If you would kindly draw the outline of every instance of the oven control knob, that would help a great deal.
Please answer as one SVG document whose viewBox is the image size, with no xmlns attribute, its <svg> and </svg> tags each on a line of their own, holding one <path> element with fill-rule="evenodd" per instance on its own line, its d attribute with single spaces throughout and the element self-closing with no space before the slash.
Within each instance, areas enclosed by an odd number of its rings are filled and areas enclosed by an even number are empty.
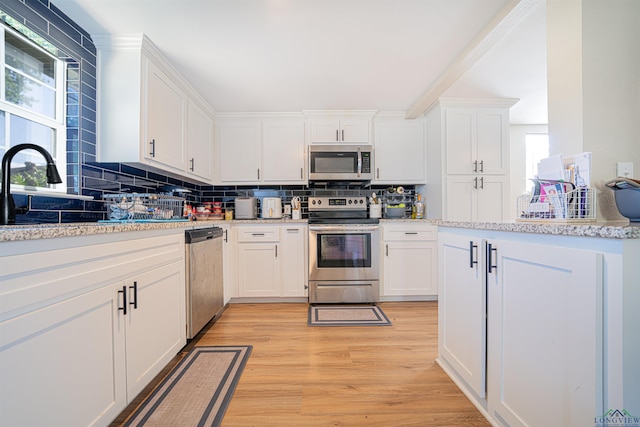
<svg viewBox="0 0 640 427">
<path fill-rule="evenodd" d="M 364 200 L 362 199 L 360 199 L 359 203 L 362 204 L 364 203 Z"/>
<path fill-rule="evenodd" d="M 318 205 L 322 204 L 322 200 L 318 200 Z"/>
<path fill-rule="evenodd" d="M 352 204 L 353 202 L 350 198 L 348 201 L 349 204 Z"/>
</svg>

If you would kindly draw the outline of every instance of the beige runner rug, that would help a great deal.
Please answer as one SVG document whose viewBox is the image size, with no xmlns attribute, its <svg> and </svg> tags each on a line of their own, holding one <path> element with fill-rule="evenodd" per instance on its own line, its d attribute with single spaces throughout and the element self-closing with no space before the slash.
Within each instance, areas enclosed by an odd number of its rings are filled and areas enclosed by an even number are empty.
<svg viewBox="0 0 640 427">
<path fill-rule="evenodd" d="M 194 347 L 179 363 L 143 403 L 126 423 L 125 426 L 143 426 L 147 427 L 164 426 L 219 426 L 250 354 L 253 346 L 218 346 L 214 347 Z"/>
</svg>

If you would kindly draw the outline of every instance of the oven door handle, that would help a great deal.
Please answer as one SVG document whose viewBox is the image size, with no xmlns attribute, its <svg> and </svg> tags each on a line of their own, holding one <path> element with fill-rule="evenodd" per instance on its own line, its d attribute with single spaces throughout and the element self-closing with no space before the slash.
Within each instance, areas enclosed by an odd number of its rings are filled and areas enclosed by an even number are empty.
<svg viewBox="0 0 640 427">
<path fill-rule="evenodd" d="M 358 232 L 375 231 L 379 229 L 379 226 L 361 226 L 353 227 L 343 226 L 345 227 L 339 226 L 309 226 L 310 231 L 335 232 Z"/>
</svg>

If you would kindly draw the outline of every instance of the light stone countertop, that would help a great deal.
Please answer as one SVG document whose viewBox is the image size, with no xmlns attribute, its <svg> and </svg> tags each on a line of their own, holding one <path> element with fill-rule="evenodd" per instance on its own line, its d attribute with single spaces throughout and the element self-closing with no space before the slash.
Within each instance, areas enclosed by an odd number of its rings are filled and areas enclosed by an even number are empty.
<svg viewBox="0 0 640 427">
<path fill-rule="evenodd" d="M 164 229 L 179 229 L 200 228 L 204 226 L 227 224 L 233 225 L 256 224 L 307 224 L 307 219 L 295 220 L 282 219 L 228 220 L 215 220 L 184 222 L 130 223 L 76 223 L 54 224 L 32 224 L 0 226 L 0 242 L 94 235 L 110 233 L 141 231 Z M 381 219 L 381 224 L 402 223 L 425 223 L 441 227 L 459 228 L 555 235 L 590 237 L 614 239 L 640 239 L 640 223 L 596 223 L 574 224 L 504 221 L 506 222 L 467 222 L 445 221 L 434 219 L 405 219 Z"/>
<path fill-rule="evenodd" d="M 125 222 L 121 223 L 107 222 L 75 223 L 51 224 L 28 224 L 0 226 L 0 242 L 4 242 L 81 236 L 107 234 L 112 233 L 172 229 L 184 229 L 201 228 L 209 225 L 214 226 L 224 224 L 231 224 L 235 225 L 242 224 L 306 224 L 308 220 L 274 219 L 257 219 L 255 220 L 234 220 L 228 221 L 222 220 L 159 222 Z"/>
</svg>

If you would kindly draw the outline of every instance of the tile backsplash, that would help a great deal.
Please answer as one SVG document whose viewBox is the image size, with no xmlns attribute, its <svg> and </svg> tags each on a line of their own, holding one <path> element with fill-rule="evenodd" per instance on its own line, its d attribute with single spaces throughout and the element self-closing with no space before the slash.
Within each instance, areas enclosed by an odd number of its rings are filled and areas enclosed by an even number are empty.
<svg viewBox="0 0 640 427">
<path fill-rule="evenodd" d="M 280 197 L 284 204 L 290 203 L 292 196 L 301 197 L 303 217 L 306 216 L 307 200 L 308 196 L 338 196 L 342 195 L 369 196 L 375 191 L 381 196 L 388 186 L 372 185 L 363 187 L 351 185 L 344 185 L 339 187 L 327 186 L 284 185 L 236 186 L 223 186 L 199 185 L 151 171 L 119 163 L 102 163 L 90 162 L 83 165 L 82 181 L 83 193 L 87 196 L 92 196 L 95 200 L 82 200 L 74 198 L 14 195 L 17 209 L 28 207 L 28 212 L 16 214 L 16 223 L 31 223 L 36 222 L 55 223 L 92 222 L 107 219 L 107 212 L 103 198 L 103 194 L 134 193 L 160 193 L 164 187 L 174 187 L 187 189 L 186 198 L 192 205 L 215 201 L 223 203 L 223 209 L 234 209 L 234 201 L 237 196 L 271 197 Z M 408 198 L 414 197 L 414 186 L 405 186 L 405 192 Z"/>
</svg>

